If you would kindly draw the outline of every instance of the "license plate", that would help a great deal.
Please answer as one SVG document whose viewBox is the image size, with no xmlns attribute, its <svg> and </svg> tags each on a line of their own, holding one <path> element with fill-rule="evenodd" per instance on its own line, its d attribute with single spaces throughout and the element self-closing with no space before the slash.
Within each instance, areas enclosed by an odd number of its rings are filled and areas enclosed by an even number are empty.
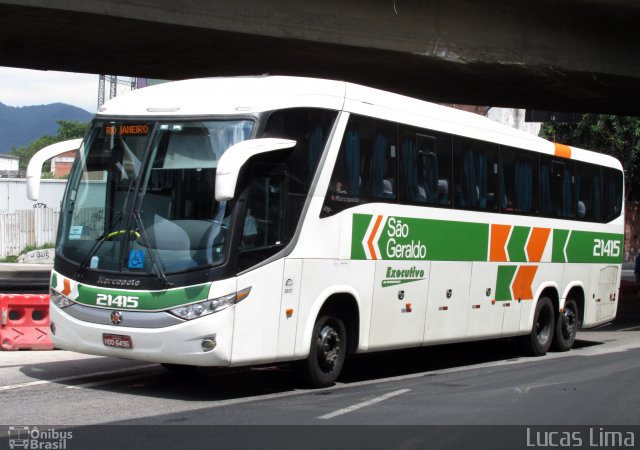
<svg viewBox="0 0 640 450">
<path fill-rule="evenodd" d="M 103 334 L 103 344 L 106 346 L 118 348 L 130 349 L 133 347 L 131 336 L 121 335 L 107 334 Z"/>
</svg>

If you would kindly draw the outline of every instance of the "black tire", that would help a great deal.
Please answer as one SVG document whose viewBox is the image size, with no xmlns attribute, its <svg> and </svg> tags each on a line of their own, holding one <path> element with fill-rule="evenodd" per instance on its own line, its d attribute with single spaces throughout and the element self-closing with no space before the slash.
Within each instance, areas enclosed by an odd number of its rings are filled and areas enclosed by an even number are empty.
<svg viewBox="0 0 640 450">
<path fill-rule="evenodd" d="M 343 366 L 347 351 L 347 336 L 346 329 L 342 321 L 338 318 L 328 315 L 319 317 L 314 326 L 310 348 L 310 352 L 308 357 L 301 366 L 302 375 L 306 383 L 313 387 L 319 388 L 326 387 L 333 385 L 340 374 Z"/>
<path fill-rule="evenodd" d="M 578 326 L 578 311 L 576 302 L 572 299 L 568 299 L 565 303 L 563 311 L 557 316 L 554 337 L 552 345 L 552 350 L 561 352 L 570 350 L 575 342 Z"/>
<path fill-rule="evenodd" d="M 549 349 L 552 343 L 556 324 L 554 318 L 555 316 L 552 301 L 547 297 L 541 297 L 538 301 L 534 315 L 533 328 L 530 334 L 521 337 L 521 343 L 522 349 L 527 355 L 534 356 L 544 356 Z"/>
</svg>

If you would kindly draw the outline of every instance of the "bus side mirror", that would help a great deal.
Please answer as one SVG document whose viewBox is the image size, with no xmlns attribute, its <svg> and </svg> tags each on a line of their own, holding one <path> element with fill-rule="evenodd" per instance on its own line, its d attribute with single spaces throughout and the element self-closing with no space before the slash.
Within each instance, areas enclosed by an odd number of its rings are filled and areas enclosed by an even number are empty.
<svg viewBox="0 0 640 450">
<path fill-rule="evenodd" d="M 33 155 L 27 167 L 26 175 L 27 193 L 27 197 L 31 200 L 37 200 L 39 195 L 39 191 L 42 167 L 45 161 L 64 153 L 71 151 L 75 151 L 79 149 L 83 139 L 74 139 L 56 143 L 43 148 Z"/>
<path fill-rule="evenodd" d="M 263 138 L 243 141 L 232 146 L 224 152 L 218 163 L 216 171 L 215 190 L 215 198 L 217 202 L 232 200 L 235 192 L 238 176 L 243 165 L 253 156 L 260 154 L 291 148 L 296 145 L 296 141 L 292 140 L 273 138 Z"/>
</svg>

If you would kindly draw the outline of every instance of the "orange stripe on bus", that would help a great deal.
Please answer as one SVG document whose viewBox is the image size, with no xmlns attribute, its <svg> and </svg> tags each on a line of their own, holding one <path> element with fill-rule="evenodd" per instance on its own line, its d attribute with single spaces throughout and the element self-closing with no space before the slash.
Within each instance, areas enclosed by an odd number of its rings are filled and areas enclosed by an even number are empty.
<svg viewBox="0 0 640 450">
<path fill-rule="evenodd" d="M 546 228 L 533 228 L 527 245 L 526 250 L 529 262 L 540 262 L 542 258 L 551 230 L 552 229 Z"/>
<path fill-rule="evenodd" d="M 555 143 L 554 142 L 555 150 L 555 156 L 558 157 L 570 159 L 571 157 L 571 147 L 568 146 L 563 144 Z"/>
<path fill-rule="evenodd" d="M 69 295 L 71 292 L 71 287 L 70 280 L 66 279 L 63 279 L 63 289 L 61 293 L 66 296 L 70 296 Z"/>
<path fill-rule="evenodd" d="M 520 266 L 517 271 L 512 285 L 513 297 L 514 300 L 533 300 L 532 286 L 533 280 L 537 271 L 538 266 Z"/>
<path fill-rule="evenodd" d="M 505 248 L 511 228 L 511 226 L 507 225 L 492 224 L 491 227 L 490 255 L 489 260 L 493 262 L 506 262 L 508 261 Z"/>
<path fill-rule="evenodd" d="M 374 260 L 378 259 L 376 254 L 374 244 L 373 246 L 373 241 L 377 232 L 379 227 L 382 220 L 382 215 L 378 216 L 374 225 L 373 229 L 367 242 L 368 247 L 372 257 Z"/>
</svg>

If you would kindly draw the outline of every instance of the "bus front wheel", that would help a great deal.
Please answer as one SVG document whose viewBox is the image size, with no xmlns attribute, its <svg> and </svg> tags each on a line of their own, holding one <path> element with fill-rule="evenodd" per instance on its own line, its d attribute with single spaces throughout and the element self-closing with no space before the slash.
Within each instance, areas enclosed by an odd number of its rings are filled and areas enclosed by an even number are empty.
<svg viewBox="0 0 640 450">
<path fill-rule="evenodd" d="M 309 355 L 302 368 L 304 377 L 307 383 L 313 387 L 327 387 L 333 385 L 342 370 L 347 350 L 347 335 L 344 323 L 338 318 L 328 315 L 319 317 L 314 325 Z"/>
<path fill-rule="evenodd" d="M 554 335 L 555 326 L 553 302 L 547 297 L 541 297 L 536 306 L 533 324 L 533 328 L 530 334 L 522 337 L 521 340 L 522 347 L 525 353 L 532 356 L 544 356 L 551 346 Z"/>
<path fill-rule="evenodd" d="M 563 310 L 560 314 L 556 321 L 555 332 L 552 348 L 557 351 L 567 351 L 572 348 L 575 341 L 578 327 L 578 312 L 576 302 L 572 299 L 568 299 L 565 303 Z"/>
</svg>

